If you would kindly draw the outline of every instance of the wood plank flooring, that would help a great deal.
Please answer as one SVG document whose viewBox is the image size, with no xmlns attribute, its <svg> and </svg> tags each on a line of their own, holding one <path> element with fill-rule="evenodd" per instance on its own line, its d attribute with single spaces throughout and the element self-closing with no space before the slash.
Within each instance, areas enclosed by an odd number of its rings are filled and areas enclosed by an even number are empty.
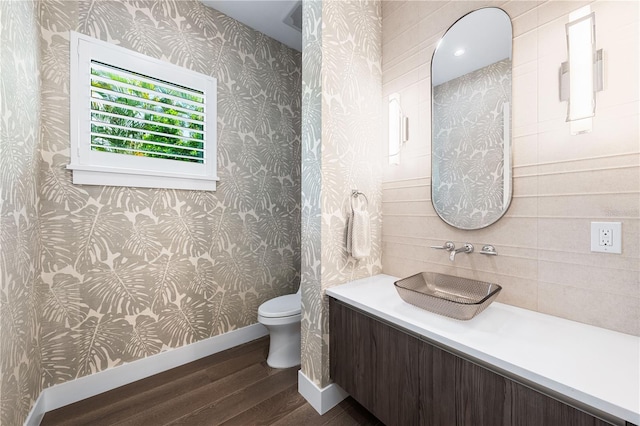
<svg viewBox="0 0 640 426">
<path fill-rule="evenodd" d="M 47 413 L 42 422 L 42 426 L 61 425 L 90 425 L 94 426 L 109 425 L 186 425 L 190 426 L 207 425 L 243 426 L 258 425 L 276 425 L 281 426 L 298 425 L 313 426 L 383 425 L 376 418 L 350 397 L 321 417 L 297 391 L 297 367 L 286 369 L 273 369 L 267 366 L 268 337 L 265 337 L 104 393 Z"/>
</svg>

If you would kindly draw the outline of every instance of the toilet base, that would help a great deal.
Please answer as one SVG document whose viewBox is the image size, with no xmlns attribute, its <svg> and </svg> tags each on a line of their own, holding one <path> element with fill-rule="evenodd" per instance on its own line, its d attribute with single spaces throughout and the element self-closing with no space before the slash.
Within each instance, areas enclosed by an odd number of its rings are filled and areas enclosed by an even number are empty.
<svg viewBox="0 0 640 426">
<path fill-rule="evenodd" d="M 301 364 L 301 336 L 300 329 L 301 325 L 300 320 L 289 324 L 269 325 L 262 324 L 269 330 L 270 337 L 269 354 L 267 359 L 267 363 L 270 367 L 282 369 L 297 366 Z"/>
</svg>

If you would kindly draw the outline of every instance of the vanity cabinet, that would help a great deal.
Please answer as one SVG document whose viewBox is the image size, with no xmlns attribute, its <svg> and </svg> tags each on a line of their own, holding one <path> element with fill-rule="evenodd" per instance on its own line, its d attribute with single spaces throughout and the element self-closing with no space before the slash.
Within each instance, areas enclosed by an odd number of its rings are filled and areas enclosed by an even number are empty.
<svg viewBox="0 0 640 426">
<path fill-rule="evenodd" d="M 357 313 L 334 299 L 330 299 L 330 370 L 331 378 L 361 404 L 387 425 L 414 425 L 420 423 L 419 381 L 416 373 L 419 369 L 418 354 L 421 348 L 421 342 L 413 337 L 362 314 Z"/>
<path fill-rule="evenodd" d="M 330 373 L 332 379 L 387 426 L 399 425 L 468 426 L 531 426 L 552 425 L 575 426 L 602 426 L 611 424 L 440 348 L 428 342 L 361 312 L 335 299 L 330 298 Z"/>
</svg>

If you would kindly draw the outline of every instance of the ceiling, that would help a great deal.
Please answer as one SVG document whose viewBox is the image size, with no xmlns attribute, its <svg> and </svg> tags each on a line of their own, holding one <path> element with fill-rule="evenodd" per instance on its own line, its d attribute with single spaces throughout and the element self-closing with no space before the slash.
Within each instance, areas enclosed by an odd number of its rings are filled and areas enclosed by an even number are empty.
<svg viewBox="0 0 640 426">
<path fill-rule="evenodd" d="M 433 61 L 437 63 L 432 72 L 433 85 L 437 85 L 497 61 L 511 56 L 511 25 L 508 16 L 503 13 L 496 13 L 494 8 L 486 8 L 467 15 L 451 27 L 439 45 Z M 269 36 L 298 51 L 302 50 L 301 22 L 302 18 L 302 0 L 199 0 L 205 5 L 215 9 L 243 23 L 248 26 Z M 464 56 L 456 57 L 452 53 L 461 48 L 465 50 Z"/>
<path fill-rule="evenodd" d="M 301 27 L 301 0 L 199 0 L 204 4 L 221 12 L 243 23 L 248 26 L 269 36 L 298 51 L 302 51 L 302 38 L 300 29 L 293 28 L 296 26 Z"/>
</svg>

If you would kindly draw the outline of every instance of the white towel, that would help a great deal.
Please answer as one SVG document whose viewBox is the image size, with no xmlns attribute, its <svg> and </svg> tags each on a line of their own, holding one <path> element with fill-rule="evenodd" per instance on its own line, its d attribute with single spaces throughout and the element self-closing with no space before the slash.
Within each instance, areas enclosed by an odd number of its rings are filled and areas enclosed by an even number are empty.
<svg viewBox="0 0 640 426">
<path fill-rule="evenodd" d="M 352 251 L 352 235 L 353 219 L 354 215 L 353 213 L 353 209 L 351 209 L 349 215 L 347 219 L 347 234 L 346 249 L 348 254 L 351 255 Z"/>
<path fill-rule="evenodd" d="M 371 248 L 370 231 L 370 220 L 368 211 L 366 209 L 358 210 L 353 210 L 348 224 L 347 247 L 347 251 L 350 252 L 351 256 L 356 259 L 361 259 L 370 255 Z"/>
</svg>

